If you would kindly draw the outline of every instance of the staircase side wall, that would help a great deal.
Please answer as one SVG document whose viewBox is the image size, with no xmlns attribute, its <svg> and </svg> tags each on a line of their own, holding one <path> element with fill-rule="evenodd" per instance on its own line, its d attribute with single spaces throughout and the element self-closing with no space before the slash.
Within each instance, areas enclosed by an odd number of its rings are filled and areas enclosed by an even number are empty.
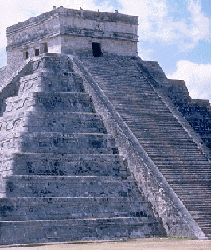
<svg viewBox="0 0 211 250">
<path fill-rule="evenodd" d="M 2 85 L 5 80 L 6 76 L 7 68 L 5 65 L 4 67 L 0 68 L 0 87 Z"/>
<path fill-rule="evenodd" d="M 142 65 L 142 66 L 146 67 L 149 74 L 153 79 L 155 81 L 152 81 L 154 87 L 158 88 L 165 95 L 169 98 L 181 114 L 189 123 L 193 130 L 197 133 L 200 138 L 197 143 L 204 142 L 204 151 L 206 154 L 211 156 L 211 134 L 210 136 L 211 128 L 211 106 L 208 100 L 199 99 L 195 100 L 190 97 L 188 90 L 183 80 L 167 79 L 162 69 L 157 62 L 149 61 L 143 61 L 139 61 Z M 209 148 L 209 152 L 207 154 L 207 148 Z"/>
</svg>

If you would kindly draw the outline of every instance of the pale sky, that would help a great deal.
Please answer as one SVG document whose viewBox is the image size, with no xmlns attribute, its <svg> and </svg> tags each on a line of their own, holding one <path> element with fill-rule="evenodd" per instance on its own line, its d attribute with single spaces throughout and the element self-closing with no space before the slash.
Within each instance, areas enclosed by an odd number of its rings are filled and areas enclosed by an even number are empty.
<svg viewBox="0 0 211 250">
<path fill-rule="evenodd" d="M 144 60 L 153 60 L 158 61 L 166 74 L 170 78 L 186 80 L 185 81 L 192 98 L 202 98 L 211 100 L 211 0 L 122 0 L 50 0 L 46 1 L 40 0 L 0 0 L 0 67 L 6 65 L 6 27 L 25 20 L 33 16 L 52 10 L 53 6 L 77 9 L 81 7 L 86 10 L 96 10 L 113 12 L 117 9 L 122 13 L 139 16 L 139 56 Z"/>
</svg>

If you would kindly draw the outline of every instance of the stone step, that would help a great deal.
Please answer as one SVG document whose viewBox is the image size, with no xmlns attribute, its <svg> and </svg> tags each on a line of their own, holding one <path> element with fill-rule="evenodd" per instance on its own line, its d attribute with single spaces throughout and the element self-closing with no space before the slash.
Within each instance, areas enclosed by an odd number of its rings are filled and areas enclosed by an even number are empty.
<svg viewBox="0 0 211 250">
<path fill-rule="evenodd" d="M 183 130 L 179 125 L 177 126 L 167 122 L 166 123 L 165 125 L 161 123 L 160 125 L 156 120 L 152 122 L 153 121 L 145 121 L 144 119 L 137 124 L 134 124 L 134 123 L 131 117 L 131 120 L 127 119 L 127 123 L 133 128 L 137 127 L 137 131 L 144 133 L 148 133 L 150 134 L 154 132 L 158 137 L 159 135 L 163 137 L 164 136 L 171 137 L 173 141 L 179 138 L 183 138 L 190 142 L 191 142 L 190 138 Z M 171 129 L 167 135 L 168 127 L 171 126 Z M 164 119 L 166 117 L 160 117 L 160 119 Z M 175 137 L 175 132 L 177 133 Z M 161 137 L 160 139 L 162 139 Z M 125 120 L 126 122 L 126 119 Z"/>
<path fill-rule="evenodd" d="M 21 114 L 16 117 L 4 117 L 4 120 L 0 120 L 1 131 L 7 131 L 7 133 L 11 133 L 11 129 L 14 133 L 15 131 L 34 132 L 58 132 L 71 133 L 75 132 L 82 133 L 107 133 L 102 120 L 96 113 L 69 112 L 33 112 L 35 113 L 29 112 L 25 112 L 21 117 Z"/>
<path fill-rule="evenodd" d="M 203 220 L 205 219 L 209 221 L 210 220 L 211 222 L 211 213 L 209 207 L 210 209 L 210 203 L 203 203 L 205 204 L 201 203 L 201 204 L 195 202 L 191 203 L 186 203 L 188 202 L 184 203 L 188 206 L 189 206 L 189 209 L 191 213 L 196 215 L 199 216 L 199 219 L 203 219 Z M 195 208 L 195 206 L 197 208 L 197 212 Z M 209 218 L 207 217 L 209 214 Z M 206 215 L 206 219 L 205 217 Z"/>
<path fill-rule="evenodd" d="M 194 163 L 190 166 L 189 164 L 190 160 L 189 158 L 189 162 L 186 161 L 185 160 L 183 164 L 179 158 L 178 161 L 178 162 L 170 159 L 168 160 L 167 156 L 163 161 L 163 165 L 160 164 L 162 164 L 161 160 L 158 165 L 157 162 L 159 161 L 154 161 L 156 166 L 164 173 L 168 174 L 168 172 L 171 173 L 172 171 L 176 174 L 188 174 L 192 172 L 192 171 L 200 175 L 202 173 L 210 174 L 210 169 L 209 162 L 205 161 L 201 164 L 197 164 L 197 162 L 192 162 Z M 203 167 L 204 165 L 204 169 Z"/>
<path fill-rule="evenodd" d="M 167 173 L 163 171 L 162 172 L 163 174 L 166 179 L 168 179 L 168 182 L 169 184 L 174 183 L 175 179 L 177 178 L 177 183 L 188 183 L 190 182 L 195 183 L 200 182 L 198 183 L 205 181 L 203 182 L 209 183 L 211 176 L 210 172 L 206 172 L 200 173 L 195 172 L 195 171 L 191 173 L 191 172 L 188 174 L 182 173 L 178 173 L 178 174 L 172 171 Z"/>
<path fill-rule="evenodd" d="M 192 184 L 198 183 L 203 184 L 203 178 L 205 178 L 205 177 L 210 181 L 209 177 L 210 175 L 210 171 L 206 170 L 208 171 L 200 172 L 202 173 L 192 170 L 190 170 L 189 173 L 188 173 L 181 171 L 179 173 L 172 170 L 167 173 L 164 170 L 163 173 L 164 174 L 169 177 L 168 179 L 170 184 L 171 183 L 178 184 L 186 180 L 185 184 L 189 184 L 194 183 Z"/>
<path fill-rule="evenodd" d="M 204 182 L 204 184 L 205 185 L 196 183 L 190 184 L 186 184 L 180 183 L 176 185 L 177 184 L 171 184 L 175 192 L 181 195 L 181 197 L 185 197 L 191 195 L 194 197 L 198 197 L 197 196 L 205 199 L 210 198 L 210 190 L 211 188 L 207 185 L 209 185 L 209 182 Z M 196 185 L 197 187 L 194 186 Z M 182 190 L 185 189 L 184 191 Z"/>
<path fill-rule="evenodd" d="M 184 161 L 185 165 L 188 161 L 189 163 L 193 162 L 194 164 L 198 162 L 199 163 L 198 166 L 200 166 L 200 162 L 203 162 L 203 166 L 205 163 L 205 165 L 209 165 L 210 163 L 207 158 L 206 158 L 204 154 L 200 154 L 198 155 L 198 159 L 196 158 L 192 159 L 191 157 L 189 158 L 184 157 L 184 153 L 183 156 L 181 158 L 178 156 L 174 157 L 176 156 L 171 155 L 169 156 L 159 155 L 152 157 L 154 162 L 162 164 L 162 162 L 165 163 L 169 163 L 174 164 L 175 162 L 175 165 L 177 161 L 182 162 L 180 161 Z M 191 162 L 190 160 L 191 158 Z"/>
<path fill-rule="evenodd" d="M 83 83 L 81 77 L 77 74 L 73 72 L 64 72 L 63 75 L 59 75 L 59 76 L 52 71 L 49 76 L 49 72 L 37 72 L 27 76 L 21 77 L 20 83 L 19 92 L 20 95 L 24 93 L 25 92 L 29 93 L 30 92 L 46 92 L 44 93 L 51 92 L 84 92 Z"/>
<path fill-rule="evenodd" d="M 203 232 L 204 232 L 206 237 L 209 237 L 207 239 L 211 240 L 209 239 L 211 239 L 210 234 L 211 236 L 210 230 L 210 226 L 206 226 L 208 227 L 200 227 L 203 228 Z"/>
<path fill-rule="evenodd" d="M 79 197 L 71 198 L 67 197 L 61 198 L 5 198 L 0 199 L 1 204 L 0 209 L 0 221 L 45 220 L 52 220 L 94 218 L 128 217 L 153 217 L 153 213 L 146 200 L 140 195 L 139 197 L 114 197 L 116 198 L 107 197 L 103 198 L 99 197 Z"/>
<path fill-rule="evenodd" d="M 183 200 L 186 205 L 191 209 L 189 210 L 196 212 L 196 213 L 202 211 L 206 211 L 206 213 L 211 209 L 209 209 L 211 204 L 210 203 L 210 197 L 207 195 L 203 195 L 203 190 L 202 188 L 201 193 L 198 193 L 198 195 L 191 197 L 188 199 L 187 200 L 188 195 L 181 196 L 181 200 Z M 200 199 L 204 199 L 205 200 L 200 200 Z M 200 210 L 197 210 L 198 209 Z"/>
<path fill-rule="evenodd" d="M 2 245 L 7 244 L 24 244 L 31 243 L 64 242 L 68 241 L 99 240 L 107 240 L 135 238 L 156 237 L 161 237 L 166 235 L 161 225 L 160 221 L 156 221 L 155 219 L 150 219 L 143 217 L 122 217 L 120 218 L 102 218 L 82 219 L 52 220 L 47 220 L 17 221 L 5 222 L 1 221 L 0 241 Z"/>
<path fill-rule="evenodd" d="M 192 177 L 191 179 L 191 174 L 189 175 L 183 175 L 182 173 L 179 175 L 175 175 L 173 172 L 168 174 L 163 173 L 164 177 L 167 179 L 169 184 L 194 184 L 203 183 L 208 185 L 209 184 L 211 175 L 206 175 L 206 173 L 202 174 L 199 176 L 198 177 L 197 173 L 192 173 Z M 175 179 L 178 178 L 178 179 L 176 182 Z"/>
<path fill-rule="evenodd" d="M 65 153 L 57 154 L 40 154 L 36 153 L 32 154 L 28 153 L 23 153 L 19 154 L 15 154 L 3 160 L 1 164 L 1 169 L 5 171 L 7 175 L 65 175 L 79 175 L 110 176 L 120 176 L 124 177 L 129 175 L 129 170 L 128 172 L 127 167 L 123 162 L 122 157 L 116 154 L 63 154 Z"/>
<path fill-rule="evenodd" d="M 136 128 L 140 130 L 138 131 L 148 132 L 152 132 L 152 130 L 161 135 L 165 135 L 168 136 L 168 134 L 166 132 L 168 131 L 168 127 L 171 126 L 171 130 L 169 130 L 169 135 L 171 135 L 171 136 L 173 140 L 176 140 L 178 136 L 182 136 L 188 140 L 186 141 L 192 141 L 190 137 L 185 133 L 184 132 L 182 127 L 178 124 L 172 124 L 171 120 L 170 122 L 167 121 L 164 125 L 163 123 L 159 123 L 159 119 L 162 119 L 166 117 L 164 116 L 160 116 L 158 120 L 154 119 L 156 120 L 142 119 L 141 121 L 137 122 L 132 119 L 141 119 L 135 117 L 126 119 L 125 116 L 123 116 L 125 121 L 132 127 L 138 127 Z M 175 138 L 172 135 L 174 134 L 175 136 L 174 132 L 178 132 L 178 133 Z M 146 127 L 147 123 L 149 125 Z"/>
<path fill-rule="evenodd" d="M 176 161 L 179 165 L 178 169 L 179 169 L 180 172 L 180 164 L 184 164 L 184 169 L 183 167 L 181 168 L 185 170 L 190 168 L 192 168 L 196 170 L 196 171 L 200 171 L 204 169 L 205 170 L 209 170 L 210 168 L 210 162 L 208 160 L 196 161 L 198 160 L 190 162 L 188 159 L 183 159 L 180 161 Z M 166 169 L 169 167 L 175 168 L 174 164 L 174 160 L 173 159 L 169 157 L 168 159 L 164 159 L 163 162 L 158 161 L 154 161 L 156 162 L 156 166 Z M 197 165 L 197 169 L 196 167 Z"/>
<path fill-rule="evenodd" d="M 143 103 L 144 105 L 144 100 L 149 100 L 149 102 L 154 103 L 160 104 L 159 99 L 160 101 L 160 97 L 154 93 L 155 92 L 150 91 L 149 86 L 145 85 L 147 86 L 144 87 L 142 82 L 140 81 L 137 82 L 133 81 L 123 80 L 119 80 L 121 81 L 114 86 L 113 87 L 114 90 L 117 90 L 120 85 L 121 87 L 121 88 L 116 94 L 116 96 L 120 98 L 121 101 L 126 103 L 126 101 L 129 101 L 130 105 L 131 103 L 136 104 L 135 101 L 138 101 L 138 103 Z M 108 82 L 108 84 L 102 83 L 102 88 L 107 94 L 111 93 L 111 86 Z M 121 95 L 122 92 L 127 92 L 127 93 L 124 99 Z M 136 94 L 135 96 L 134 94 L 134 90 L 137 89 Z M 113 97 L 111 97 L 111 100 L 117 100 Z M 166 107 L 161 106 L 162 108 L 166 110 Z M 107 79 L 103 79 L 104 81 L 108 81 Z M 142 97 L 143 99 L 139 99 L 139 97 Z M 134 97 L 134 99 L 131 99 L 131 97 Z M 142 91 L 143 89 L 144 91 L 143 93 Z M 141 86 L 141 90 L 140 89 Z"/>
<path fill-rule="evenodd" d="M 195 196 L 193 196 L 194 195 L 190 193 L 188 194 L 182 194 L 176 190 L 176 192 L 174 189 L 175 192 L 183 203 L 187 206 L 187 208 L 192 210 L 199 211 L 200 211 L 199 206 L 198 208 L 196 204 L 196 202 L 191 203 L 190 200 L 192 196 L 199 198 L 203 200 L 204 200 L 206 201 L 205 202 L 201 202 L 201 204 L 205 204 L 202 206 L 205 206 L 207 208 L 209 207 L 210 209 L 210 203 L 205 200 L 210 198 L 209 197 L 209 196 L 201 194 L 203 193 L 197 192 L 196 192 Z M 203 189 L 200 191 L 203 192 Z M 208 211 L 208 209 L 204 210 L 207 211 Z M 200 202 L 197 203 L 198 204 L 200 204 Z"/>
<path fill-rule="evenodd" d="M 168 112 L 168 111 L 167 107 L 163 106 L 161 101 L 159 97 L 154 93 L 149 91 L 144 93 L 142 92 L 137 91 L 136 94 L 128 92 L 129 87 L 125 88 L 123 86 L 114 98 L 114 96 L 109 99 L 115 104 L 115 106 L 122 108 L 122 103 L 123 105 L 130 104 L 124 108 L 127 112 L 129 110 L 129 106 L 136 107 L 141 106 L 142 110 L 146 105 L 145 101 L 150 102 L 148 103 L 154 106 L 154 113 L 157 109 L 158 111 L 160 108 L 164 111 Z M 108 88 L 106 91 L 104 87 L 104 93 L 105 91 L 107 95 L 111 95 L 112 94 L 112 90 Z M 127 94 L 126 96 L 122 96 L 121 93 L 124 93 L 127 92 Z M 136 88 L 134 88 L 133 93 L 135 89 Z M 125 83 L 128 84 L 128 83 L 129 82 Z M 116 98 L 117 96 L 118 98 L 118 99 Z"/>
<path fill-rule="evenodd" d="M 110 177 L 100 176 L 46 176 L 42 175 L 36 176 L 28 176 L 15 175 L 3 177 L 1 185 L 1 196 L 4 197 L 126 197 L 137 196 L 139 192 L 134 179 L 131 177 L 116 177 L 108 176 Z"/>
<path fill-rule="evenodd" d="M 183 192 L 183 190 L 175 189 L 173 188 L 174 191 L 183 202 L 186 203 L 187 200 L 187 204 L 191 204 L 191 201 L 189 201 L 193 198 L 198 198 L 204 201 L 201 202 L 202 205 L 205 201 L 205 204 L 207 204 L 207 206 L 209 206 L 209 202 L 206 202 L 206 200 L 210 198 L 210 195 L 205 193 L 208 190 L 203 190 L 203 188 L 198 190 L 194 190 Z M 193 203 L 194 205 L 194 202 Z"/>
<path fill-rule="evenodd" d="M 171 124 L 174 122 L 168 121 L 164 125 L 163 123 L 159 123 L 159 119 L 165 119 L 165 115 L 161 116 L 157 120 L 145 119 L 144 118 L 138 122 L 133 120 L 137 119 L 141 119 L 140 118 L 133 116 L 135 117 L 126 117 L 126 115 L 123 115 L 124 120 L 132 127 L 137 127 L 138 131 L 148 132 L 152 132 L 152 130 L 161 135 L 164 134 L 166 134 L 167 131 L 169 126 L 171 126 L 171 130 L 169 132 L 170 135 L 173 135 L 174 132 L 178 132 L 177 136 L 181 136 L 185 138 L 190 141 L 190 137 L 185 133 L 184 132 L 181 126 L 178 125 L 180 124 Z M 143 115 L 142 114 L 140 111 L 139 117 Z M 176 139 L 178 137 L 172 137 L 172 139 Z"/>
<path fill-rule="evenodd" d="M 7 98 L 6 103 L 6 112 L 15 112 L 20 109 L 25 110 L 25 111 L 30 110 L 42 112 L 61 112 L 65 111 L 72 112 L 94 112 L 94 110 L 91 102 L 91 98 L 85 93 L 59 92 L 48 93 L 38 92 L 33 93 L 29 93 L 25 96 L 18 96 Z"/>
<path fill-rule="evenodd" d="M 210 227 L 211 227 L 211 223 L 208 221 L 209 222 L 204 221 L 204 222 L 196 220 L 200 227 L 204 229 L 205 233 L 210 233 L 211 232 Z"/>
<path fill-rule="evenodd" d="M 162 140 L 162 136 L 163 137 L 167 136 L 168 139 L 170 137 L 173 141 L 177 139 L 186 140 L 190 142 L 191 142 L 190 137 L 181 130 L 183 129 L 179 126 L 175 127 L 177 126 L 166 123 L 165 125 L 163 124 L 159 124 L 155 121 L 156 124 L 150 123 L 152 122 L 142 120 L 139 124 L 135 125 L 132 120 L 131 121 L 127 121 L 131 128 L 137 128 L 137 132 L 147 135 L 146 133 L 149 133 L 149 135 L 154 132 L 158 137 L 158 138 Z M 171 126 L 171 132 L 170 130 L 168 135 L 167 133 L 166 133 L 168 129 L 168 126 Z M 175 133 L 177 133 L 176 136 L 175 138 Z M 162 117 L 159 118 L 162 119 Z"/>
<path fill-rule="evenodd" d="M 211 229 L 209 228 L 211 228 L 211 224 L 208 220 L 208 222 L 202 222 L 197 220 L 197 223 L 204 229 L 205 233 L 211 233 Z"/>
<path fill-rule="evenodd" d="M 211 232 L 211 229 L 210 226 L 211 228 L 211 224 L 210 220 L 206 220 L 205 218 L 205 220 L 195 219 L 200 226 L 201 227 L 204 229 L 207 229 L 207 231 Z"/>
<path fill-rule="evenodd" d="M 116 97 L 116 101 L 112 101 L 111 99 L 113 106 L 114 104 L 116 108 L 119 112 L 120 111 L 124 110 L 125 115 L 126 114 L 131 112 L 131 114 L 135 113 L 137 114 L 136 110 L 140 108 L 141 108 L 145 107 L 146 103 L 145 105 L 144 101 L 147 102 L 149 101 L 147 100 L 143 100 L 143 101 L 143 105 L 139 100 L 139 98 L 143 98 L 140 96 L 137 100 L 133 100 L 130 104 L 129 101 L 120 102 L 121 100 L 117 97 Z M 158 100 L 156 104 L 155 101 L 147 103 L 152 106 L 157 106 L 157 108 L 153 110 L 151 110 L 150 114 L 158 114 L 159 110 L 160 111 L 166 114 L 168 118 L 169 114 L 167 108 L 165 108 L 161 106 L 159 106 L 160 100 Z M 124 93 L 125 92 L 122 92 L 122 96 Z M 108 96 L 110 95 L 106 93 Z M 117 99 L 117 98 L 118 98 L 118 102 Z M 140 112 L 141 114 L 141 109 Z M 133 98 L 132 96 L 131 98 Z M 164 117 L 164 114 L 163 115 Z"/>
<path fill-rule="evenodd" d="M 115 140 L 109 134 L 91 133 L 73 133 L 71 134 L 55 132 L 36 132 L 32 133 L 27 133 L 12 135 L 10 136 L 16 136 L 12 138 L 5 138 L 1 143 L 1 148 L 5 151 L 10 150 L 10 152 L 14 152 L 43 153 L 57 153 L 88 154 L 108 154 L 117 153 L 117 149 L 115 146 Z"/>
<path fill-rule="evenodd" d="M 146 109 L 142 110 L 139 111 L 142 115 L 142 120 L 140 124 L 140 114 L 137 115 L 135 114 L 130 115 L 129 113 L 126 113 L 122 115 L 126 121 L 132 125 L 140 125 L 140 127 L 143 123 L 143 129 L 147 129 L 150 130 L 150 128 L 157 129 L 157 130 L 164 129 L 166 130 L 171 124 L 172 128 L 179 130 L 183 128 L 178 123 L 178 122 L 167 114 L 167 118 L 164 114 L 158 114 L 158 112 L 156 112 L 152 113 L 152 111 L 149 113 L 146 112 Z M 159 119 L 156 120 L 156 115 L 158 118 L 163 117 L 165 118 L 165 120 Z M 144 126 L 146 123 L 149 124 L 149 128 Z M 171 132 L 171 131 L 172 130 L 168 131 Z M 189 136 L 188 139 L 190 139 Z"/>
<path fill-rule="evenodd" d="M 153 138 L 149 138 L 148 141 L 143 142 L 143 145 L 147 148 L 152 148 L 156 149 L 159 148 L 160 145 L 167 146 L 169 145 L 173 147 L 173 148 L 175 147 L 177 148 L 178 146 L 178 150 L 181 149 L 181 150 L 184 149 L 188 148 L 190 152 L 192 152 L 196 151 L 198 153 L 199 151 L 196 144 L 192 141 L 187 141 L 184 139 L 180 139 L 179 143 L 178 141 L 178 137 L 177 136 L 177 140 L 170 137 L 172 136 L 170 134 L 169 137 L 165 136 L 163 136 L 160 142 L 156 141 L 151 141 L 149 140 Z M 170 143 L 165 140 L 168 139 L 170 140 Z"/>
<path fill-rule="evenodd" d="M 166 152 L 165 150 L 160 150 L 160 153 L 158 148 L 158 150 L 150 150 L 146 149 L 146 152 L 150 154 L 154 161 L 155 158 L 157 160 L 159 156 L 161 161 L 162 159 L 162 157 L 166 157 L 166 158 L 175 156 L 175 159 L 178 158 L 178 160 L 183 160 L 185 158 L 192 161 L 197 161 L 195 160 L 202 161 L 204 158 L 208 163 L 208 160 L 204 154 L 202 154 L 198 151 L 193 152 L 193 154 L 186 154 L 185 149 L 183 152 L 179 152 L 178 153 L 177 148 L 171 148 L 173 149 L 167 148 Z M 159 154 L 163 153 L 162 154 L 162 155 Z"/>
<path fill-rule="evenodd" d="M 150 157 L 154 162 L 154 159 L 158 160 L 158 156 L 162 162 L 163 157 L 164 158 L 168 159 L 168 157 L 170 157 L 174 156 L 178 158 L 178 160 L 182 160 L 183 158 L 187 157 L 189 161 L 196 160 L 196 159 L 201 160 L 206 157 L 204 155 L 198 154 L 197 153 L 192 155 L 190 154 L 191 155 L 186 155 L 185 152 L 184 152 L 180 154 L 175 149 L 175 153 L 173 152 L 164 151 L 163 149 L 163 151 L 153 150 L 155 151 L 149 150 L 146 149 L 146 151 Z M 176 163 L 176 160 L 175 161 Z"/>
<path fill-rule="evenodd" d="M 172 175 L 179 180 L 181 180 L 187 178 L 193 179 L 196 180 L 200 180 L 204 178 L 204 177 L 209 178 L 210 176 L 210 172 L 209 170 L 200 172 L 201 171 L 189 170 L 187 169 L 186 173 L 185 171 L 168 170 L 166 171 L 162 169 L 160 169 L 165 176 L 168 176 L 169 180 L 170 181 L 172 177 Z"/>
<path fill-rule="evenodd" d="M 202 207 L 203 208 L 207 209 L 205 207 L 210 205 L 211 203 L 211 196 L 210 198 L 206 198 L 203 202 L 200 197 L 190 197 L 190 198 L 187 202 L 186 200 L 186 204 L 197 204 L 195 205 L 200 204 Z"/>
<path fill-rule="evenodd" d="M 29 117 L 28 122 L 28 124 L 33 124 L 33 127 L 30 128 L 30 125 L 28 125 L 28 130 L 34 130 L 40 131 L 57 132 L 71 133 L 75 132 L 80 133 L 105 133 L 107 132 L 105 128 L 102 120 L 97 114 L 93 113 L 71 113 L 69 112 L 64 115 L 64 111 L 62 115 L 57 115 L 53 113 L 49 114 L 45 113 L 42 113 L 42 116 L 35 116 Z"/>
<path fill-rule="evenodd" d="M 162 172 L 167 174 L 172 172 L 173 173 L 176 175 L 182 174 L 181 175 L 186 174 L 188 175 L 194 172 L 200 175 L 202 173 L 210 174 L 210 169 L 208 165 L 206 164 L 204 164 L 204 169 L 202 164 L 197 170 L 197 163 L 196 163 L 191 166 L 190 167 L 185 161 L 183 166 L 182 163 L 173 164 L 175 163 L 171 161 L 168 162 L 170 163 L 166 163 L 166 161 L 164 161 L 164 165 L 163 166 L 159 165 L 156 164 L 156 165 Z M 178 169 L 177 167 L 178 165 Z"/>
<path fill-rule="evenodd" d="M 207 233 L 209 234 L 206 234 L 206 237 L 209 239 L 207 240 L 211 240 L 211 233 Z"/>
<path fill-rule="evenodd" d="M 149 150 L 144 147 L 143 147 L 146 151 L 150 157 L 152 157 L 153 160 L 159 156 L 163 157 L 168 158 L 168 156 L 173 156 L 173 155 L 179 159 L 177 160 L 181 160 L 186 156 L 190 161 L 191 159 L 191 161 L 196 159 L 200 160 L 204 158 L 205 156 L 199 153 L 194 153 L 191 155 L 192 154 L 185 155 L 185 152 L 181 152 L 181 154 L 179 154 L 175 148 L 175 153 L 171 151 L 173 151 L 172 149 L 169 153 L 166 149 L 166 151 L 162 150 L 158 151 L 159 150 Z"/>
<path fill-rule="evenodd" d="M 168 146 L 170 149 L 171 147 L 170 146 L 179 148 L 180 144 L 182 146 L 180 147 L 187 150 L 190 144 L 190 150 L 196 150 L 198 153 L 199 151 L 199 150 L 195 144 L 187 139 L 186 137 L 180 134 L 178 134 L 177 139 L 177 143 L 175 137 L 173 139 L 173 135 L 169 134 L 169 135 L 164 134 L 166 133 L 158 132 L 157 134 L 156 131 L 152 132 L 152 131 L 143 130 L 139 128 L 136 132 L 137 133 L 137 137 L 141 144 L 145 145 L 147 147 L 151 148 L 150 146 L 154 144 L 157 145 L 161 144 L 159 145 Z M 156 137 L 157 140 L 153 142 L 153 134 L 155 134 L 156 132 Z M 175 129 L 174 134 L 177 134 L 178 131 L 177 132 Z"/>
<path fill-rule="evenodd" d="M 204 211 L 201 207 L 197 207 L 197 211 L 193 210 L 195 209 L 191 207 L 188 207 L 189 213 L 190 211 L 191 217 L 192 215 L 195 221 L 196 219 L 197 223 L 201 223 L 201 225 L 203 224 L 207 224 L 211 223 L 210 218 L 211 217 L 210 213 L 210 209 L 208 207 L 206 211 L 204 208 Z"/>
<path fill-rule="evenodd" d="M 174 188 L 181 188 L 181 184 L 185 189 L 184 191 L 186 191 L 190 189 L 199 189 L 203 187 L 209 189 L 207 190 L 211 189 L 211 185 L 207 186 L 207 183 L 206 182 L 196 183 L 198 182 L 192 183 L 182 183 L 184 184 L 179 183 L 179 185 L 175 180 L 174 184 Z"/>
<path fill-rule="evenodd" d="M 168 145 L 162 144 L 162 141 L 160 144 L 160 148 L 157 144 L 157 147 L 151 147 L 148 145 L 143 145 L 143 147 L 148 153 L 157 154 L 155 153 L 162 154 L 167 154 L 172 155 L 172 154 L 176 156 L 177 155 L 181 156 L 186 155 L 187 157 L 200 156 L 201 154 L 197 148 L 196 149 L 192 148 L 194 149 L 189 148 L 191 149 L 186 153 L 185 150 L 188 150 L 188 145 L 187 147 L 183 147 L 181 146 L 180 150 L 179 148 L 179 144 L 177 145 L 172 145 L 172 147 L 168 149 L 164 148 Z"/>
</svg>

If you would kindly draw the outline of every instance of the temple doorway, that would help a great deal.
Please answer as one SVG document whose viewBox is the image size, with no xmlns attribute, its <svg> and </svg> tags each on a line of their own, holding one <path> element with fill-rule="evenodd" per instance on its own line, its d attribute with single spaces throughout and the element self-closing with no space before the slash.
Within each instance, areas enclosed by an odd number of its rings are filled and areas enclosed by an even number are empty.
<svg viewBox="0 0 211 250">
<path fill-rule="evenodd" d="M 92 45 L 93 56 L 96 57 L 101 57 L 102 55 L 102 53 L 100 43 L 93 42 Z"/>
</svg>

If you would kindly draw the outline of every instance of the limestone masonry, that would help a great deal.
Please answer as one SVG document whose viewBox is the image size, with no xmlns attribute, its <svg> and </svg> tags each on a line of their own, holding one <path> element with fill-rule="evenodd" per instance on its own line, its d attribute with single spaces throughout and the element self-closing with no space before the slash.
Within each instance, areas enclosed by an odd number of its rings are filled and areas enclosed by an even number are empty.
<svg viewBox="0 0 211 250">
<path fill-rule="evenodd" d="M 138 26 L 138 17 L 115 13 L 99 12 L 80 10 L 73 10 L 60 7 L 52 11 L 30 19 L 7 28 L 7 43 L 8 67 L 14 72 L 24 59 L 38 55 L 43 52 L 72 54 L 85 53 L 92 53 L 92 49 L 93 43 L 100 43 L 101 50 L 103 54 L 113 53 L 124 56 L 137 56 L 137 46 L 138 38 L 137 34 Z"/>
<path fill-rule="evenodd" d="M 137 54 L 137 41 L 138 17 L 116 13 L 98 12 L 54 7 L 52 11 L 7 28 L 7 67 L 0 69 L 0 153 L 1 157 L 0 194 L 0 245 L 71 241 L 98 240 L 107 240 L 150 237 L 186 237 L 196 239 L 207 239 L 211 237 L 211 187 L 210 183 L 211 171 L 211 109 L 209 101 L 191 99 L 184 81 L 168 80 L 157 62 L 143 61 Z"/>
</svg>

